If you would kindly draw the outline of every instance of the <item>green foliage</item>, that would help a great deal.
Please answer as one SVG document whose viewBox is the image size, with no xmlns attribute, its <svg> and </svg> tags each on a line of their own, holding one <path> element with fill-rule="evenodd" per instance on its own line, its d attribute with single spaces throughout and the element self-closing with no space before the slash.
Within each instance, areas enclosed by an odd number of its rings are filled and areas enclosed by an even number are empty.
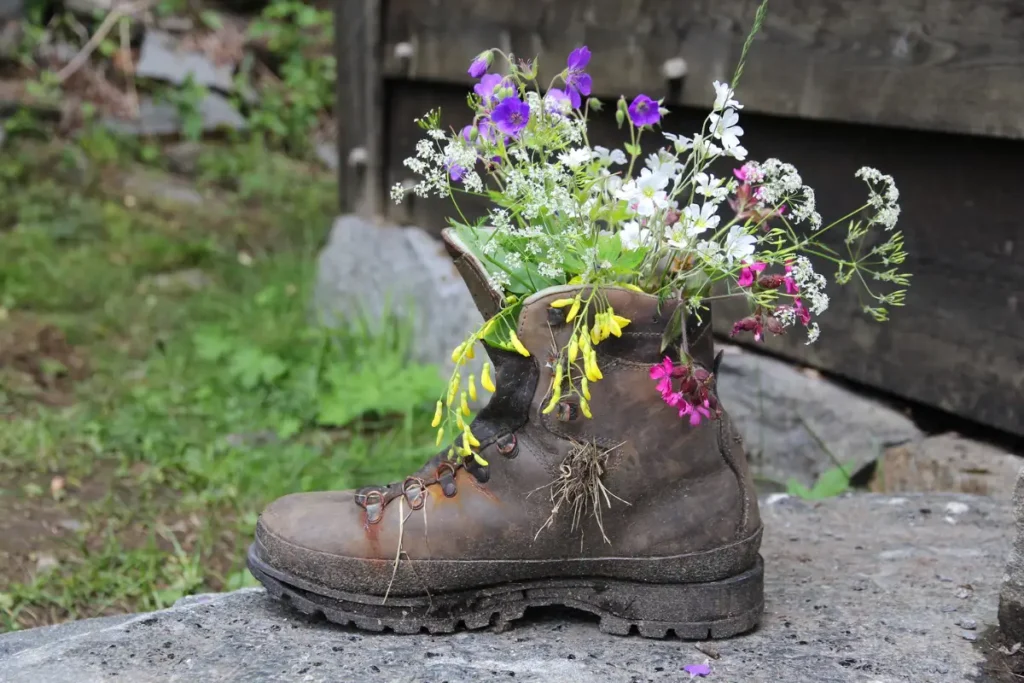
<svg viewBox="0 0 1024 683">
<path fill-rule="evenodd" d="M 219 197 L 199 207 L 153 203 L 141 196 L 129 207 L 117 178 L 137 173 L 130 161 L 139 151 L 97 131 L 72 146 L 9 142 L 0 158 L 0 314 L 12 322 L 32 317 L 60 328 L 88 356 L 93 376 L 77 386 L 75 405 L 59 411 L 17 401 L 8 368 L 0 369 L 0 518 L 31 504 L 41 518 L 74 519 L 83 527 L 59 540 L 50 532 L 34 540 L 59 560 L 48 571 L 0 567 L 0 630 L 100 614 L 163 607 L 187 593 L 251 585 L 243 561 L 257 513 L 273 498 L 295 491 L 340 489 L 395 480 L 418 468 L 434 448 L 429 426 L 434 401 L 444 384 L 436 368 L 409 362 L 414 341 L 408 323 L 398 319 L 374 328 L 357 319 L 332 331 L 310 323 L 312 255 L 334 214 L 335 181 L 253 142 L 215 149 L 200 165 Z M 199 291 L 160 289 L 153 278 L 199 268 L 207 280 Z M 59 359 L 42 358 L 40 375 L 52 381 L 68 372 Z M 51 496 L 51 477 L 66 478 L 67 488 Z M 110 174 L 107 162 L 123 166 Z M 241 248 L 254 256 L 240 261 Z"/>
<path fill-rule="evenodd" d="M 843 466 L 835 466 L 821 473 L 812 488 L 810 489 L 792 477 L 787 484 L 787 494 L 807 500 L 820 500 L 841 495 L 850 489 L 850 473 L 856 462 L 850 462 Z"/>
<path fill-rule="evenodd" d="M 209 92 L 207 88 L 195 81 L 192 73 L 190 72 L 183 83 L 177 86 L 167 86 L 160 93 L 160 98 L 175 107 L 181 122 L 183 137 L 188 140 L 199 140 L 203 134 L 203 117 L 201 111 L 201 104 Z"/>
<path fill-rule="evenodd" d="M 265 135 L 268 141 L 281 145 L 293 153 L 305 155 L 311 151 L 310 134 L 325 114 L 332 109 L 336 75 L 336 61 L 331 52 L 333 37 L 332 13 L 294 0 L 274 0 L 264 10 L 259 20 L 253 23 L 250 30 L 253 37 L 265 39 L 269 50 L 279 62 L 280 83 L 261 89 L 259 105 L 250 112 L 249 120 L 254 130 Z M 249 85 L 242 76 L 240 85 L 244 92 Z"/>
</svg>

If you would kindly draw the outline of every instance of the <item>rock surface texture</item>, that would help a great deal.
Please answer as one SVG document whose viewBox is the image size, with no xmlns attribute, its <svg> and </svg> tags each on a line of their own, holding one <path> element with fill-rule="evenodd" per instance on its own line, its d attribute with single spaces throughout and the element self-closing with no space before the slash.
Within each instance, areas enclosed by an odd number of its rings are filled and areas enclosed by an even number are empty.
<svg viewBox="0 0 1024 683">
<path fill-rule="evenodd" d="M 1014 520 L 1012 535 L 1013 543 L 1006 566 L 1000 597 L 998 617 L 1001 629 L 1010 641 L 1020 642 L 1024 641 L 1024 467 L 1018 473 L 1013 500 L 1013 512 Z"/>
<path fill-rule="evenodd" d="M 505 632 L 463 632 L 450 636 L 404 636 L 358 632 L 311 621 L 268 600 L 261 589 L 187 598 L 168 611 L 106 618 L 0 636 L 0 681 L 42 683 L 217 681 L 379 681 L 413 683 L 519 681 L 629 683 L 690 680 L 683 666 L 708 663 L 712 673 L 702 680 L 725 683 L 898 683 L 958 683 L 987 680 L 982 633 L 995 623 L 999 585 L 1011 540 L 1011 506 L 984 497 L 935 495 L 889 496 L 866 494 L 813 503 L 775 495 L 763 503 L 767 612 L 759 630 L 730 640 L 704 644 L 601 635 L 593 622 L 576 613 L 549 611 L 532 612 Z"/>
</svg>

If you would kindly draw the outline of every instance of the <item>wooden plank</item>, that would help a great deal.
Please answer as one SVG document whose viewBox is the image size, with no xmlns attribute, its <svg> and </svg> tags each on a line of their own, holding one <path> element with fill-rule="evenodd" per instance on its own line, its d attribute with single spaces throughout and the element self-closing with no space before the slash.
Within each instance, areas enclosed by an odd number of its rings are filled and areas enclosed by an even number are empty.
<svg viewBox="0 0 1024 683">
<path fill-rule="evenodd" d="M 1024 138 L 1024 2 L 1014 0 L 773 0 L 738 93 L 749 111 L 814 119 L 883 124 L 930 130 Z M 528 59 L 540 55 L 543 83 L 564 67 L 564 57 L 579 44 L 589 44 L 594 54 L 590 68 L 598 94 L 609 96 L 645 92 L 654 97 L 670 94 L 662 69 L 667 60 L 682 57 L 690 71 L 673 103 L 706 108 L 713 100 L 712 80 L 729 80 L 758 5 L 757 0 L 527 0 L 499 3 L 488 0 L 389 0 L 384 21 L 386 75 L 468 84 L 467 65 L 472 57 L 494 45 Z M 397 59 L 393 49 L 401 42 L 412 47 L 412 59 Z"/>
<path fill-rule="evenodd" d="M 382 181 L 384 97 L 381 73 L 381 0 L 336 0 L 334 17 L 337 76 L 335 109 L 338 125 L 339 183 L 340 203 L 343 211 L 356 211 L 370 216 L 384 211 Z"/>
<path fill-rule="evenodd" d="M 799 335 L 769 342 L 768 348 L 782 355 L 909 400 L 937 408 L 1019 435 L 1024 435 L 1024 234 L 1020 227 L 1020 188 L 1024 187 L 1024 142 L 747 115 L 740 121 L 747 132 L 744 141 L 753 158 L 777 157 L 794 164 L 817 191 L 818 204 L 826 219 L 838 217 L 863 203 L 865 187 L 852 176 L 858 167 L 869 164 L 893 175 L 901 191 L 902 223 L 910 256 L 905 267 L 915 275 L 905 308 L 894 310 L 892 322 L 879 324 L 864 319 L 852 290 L 831 287 L 832 306 L 822 319 L 822 341 L 808 348 Z M 428 109 L 441 105 L 445 125 L 461 126 L 467 112 L 463 88 L 410 82 L 393 84 L 388 172 L 393 180 L 408 176 L 401 160 L 410 155 L 421 132 L 411 121 Z M 447 200 L 417 200 L 411 217 L 417 224 L 439 231 L 452 211 Z M 683 110 L 671 113 L 664 124 L 667 130 L 688 134 L 700 127 L 703 111 Z M 591 144 L 618 145 L 620 133 L 609 118 L 591 123 Z M 732 306 L 716 308 L 716 331 L 727 335 L 733 321 L 744 314 Z M 469 215 L 482 215 L 485 204 L 467 203 Z M 661 140 L 651 137 L 645 146 L 649 150 Z"/>
</svg>

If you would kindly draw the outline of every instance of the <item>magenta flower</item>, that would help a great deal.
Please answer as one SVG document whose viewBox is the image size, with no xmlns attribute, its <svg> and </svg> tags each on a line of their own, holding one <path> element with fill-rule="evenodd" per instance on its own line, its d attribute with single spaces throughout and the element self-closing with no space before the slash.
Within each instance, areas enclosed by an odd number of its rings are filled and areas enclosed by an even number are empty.
<svg viewBox="0 0 1024 683">
<path fill-rule="evenodd" d="M 792 266 L 791 262 L 786 262 L 785 269 L 786 275 L 784 278 L 785 289 L 787 294 L 799 294 L 799 289 L 794 278 L 791 276 Z"/>
<path fill-rule="evenodd" d="M 658 380 L 657 388 L 667 403 L 669 402 L 668 395 L 672 393 L 672 378 L 682 376 L 681 369 L 677 370 L 670 358 L 666 356 L 663 360 L 662 363 L 651 368 L 649 377 L 653 380 Z M 674 405 L 670 402 L 669 405 Z"/>
<path fill-rule="evenodd" d="M 731 337 L 735 336 L 741 332 L 748 331 L 753 333 L 755 341 L 761 341 L 763 338 L 763 324 L 760 318 L 756 316 L 749 316 L 735 322 L 730 334 Z"/>
<path fill-rule="evenodd" d="M 698 677 L 705 677 L 711 674 L 711 669 L 709 665 L 705 664 L 691 664 L 683 667 L 686 672 L 690 674 L 691 678 Z"/>
<path fill-rule="evenodd" d="M 503 99 L 495 108 L 491 115 L 492 120 L 501 133 L 515 138 L 526 126 L 530 117 L 529 105 L 521 100 L 517 96 L 513 95 Z"/>
<path fill-rule="evenodd" d="M 492 57 L 492 53 L 490 51 L 486 51 L 473 59 L 468 70 L 468 74 L 474 78 L 479 78 L 485 74 L 490 65 Z"/>
<path fill-rule="evenodd" d="M 802 324 L 806 326 L 810 323 L 811 313 L 804 305 L 800 297 L 794 298 L 793 310 L 796 316 L 801 322 Z"/>
<path fill-rule="evenodd" d="M 584 71 L 590 60 L 591 54 L 589 49 L 584 45 L 571 52 L 567 60 L 567 73 L 565 77 L 565 83 L 571 103 L 574 108 L 580 108 L 582 101 L 581 96 L 590 96 L 592 85 L 592 77 Z"/>
<path fill-rule="evenodd" d="M 658 103 L 646 95 L 642 94 L 637 96 L 629 106 L 628 111 L 630 120 L 635 126 L 656 125 L 660 120 L 661 116 Z"/>
<path fill-rule="evenodd" d="M 755 262 L 749 266 L 743 268 L 738 279 L 738 285 L 741 287 L 751 287 L 757 278 L 757 274 L 764 270 L 766 268 L 766 264 L 762 262 Z"/>
</svg>

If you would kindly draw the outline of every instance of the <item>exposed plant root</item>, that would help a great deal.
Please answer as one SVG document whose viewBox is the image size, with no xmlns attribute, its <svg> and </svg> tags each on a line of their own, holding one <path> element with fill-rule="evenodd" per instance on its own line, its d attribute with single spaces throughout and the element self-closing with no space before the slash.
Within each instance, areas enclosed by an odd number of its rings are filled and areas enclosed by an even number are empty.
<svg viewBox="0 0 1024 683">
<path fill-rule="evenodd" d="M 588 514 L 593 517 L 605 543 L 611 543 L 604 530 L 602 512 L 602 500 L 604 506 L 611 507 L 611 497 L 629 506 L 630 504 L 607 489 L 602 480 L 610 453 L 623 444 L 604 450 L 593 443 L 580 443 L 574 441 L 571 450 L 559 467 L 559 477 L 543 488 L 549 488 L 553 507 L 550 515 L 535 535 L 535 540 L 544 529 L 552 525 L 563 507 L 570 509 L 572 514 L 571 532 L 582 528 L 583 517 Z M 581 547 L 584 538 L 581 531 Z"/>
</svg>

